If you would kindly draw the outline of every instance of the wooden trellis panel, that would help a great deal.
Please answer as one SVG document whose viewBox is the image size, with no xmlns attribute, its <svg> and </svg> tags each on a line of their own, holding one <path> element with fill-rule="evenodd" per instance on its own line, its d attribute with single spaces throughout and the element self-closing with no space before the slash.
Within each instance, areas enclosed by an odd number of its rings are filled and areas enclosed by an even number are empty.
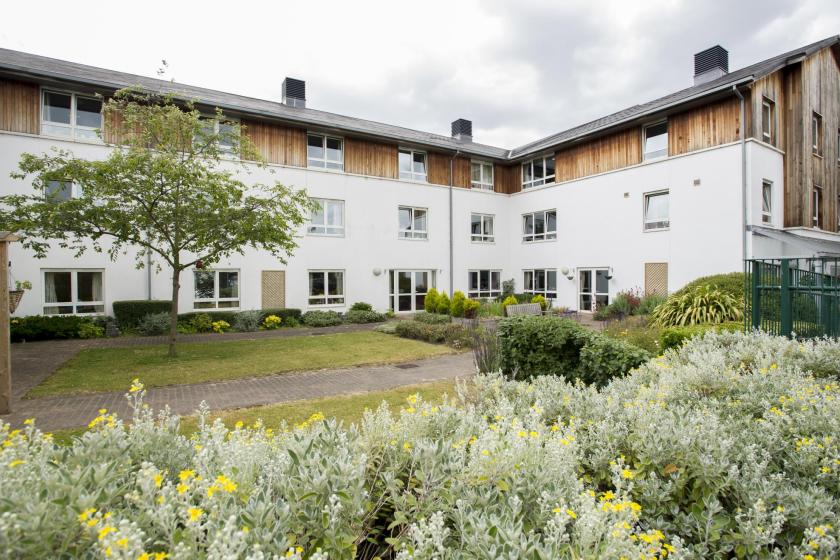
<svg viewBox="0 0 840 560">
<path fill-rule="evenodd" d="M 648 294 L 656 293 L 662 295 L 667 295 L 668 291 L 668 263 L 645 263 L 645 293 Z"/>
<path fill-rule="evenodd" d="M 263 270 L 261 279 L 262 289 L 262 301 L 261 306 L 263 309 L 274 308 L 285 308 L 285 271 L 281 270 Z"/>
</svg>

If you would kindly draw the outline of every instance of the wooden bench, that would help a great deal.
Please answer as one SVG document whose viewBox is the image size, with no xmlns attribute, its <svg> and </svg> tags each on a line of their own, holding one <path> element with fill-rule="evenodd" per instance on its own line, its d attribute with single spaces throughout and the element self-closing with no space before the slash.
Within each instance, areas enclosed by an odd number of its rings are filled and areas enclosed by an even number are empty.
<svg viewBox="0 0 840 560">
<path fill-rule="evenodd" d="M 520 315 L 536 315 L 538 316 L 543 314 L 541 306 L 539 303 L 525 303 L 527 304 L 508 305 L 506 308 L 506 315 L 509 317 Z"/>
</svg>

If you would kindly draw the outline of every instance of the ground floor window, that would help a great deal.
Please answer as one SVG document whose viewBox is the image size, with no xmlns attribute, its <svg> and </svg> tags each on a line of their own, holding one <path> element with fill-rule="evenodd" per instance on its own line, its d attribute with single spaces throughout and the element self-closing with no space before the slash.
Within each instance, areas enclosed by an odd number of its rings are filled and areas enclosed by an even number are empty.
<svg viewBox="0 0 840 560">
<path fill-rule="evenodd" d="M 44 282 L 44 302 L 43 311 L 45 315 L 82 314 L 104 313 L 103 280 L 103 272 L 88 270 L 44 270 L 43 274 Z"/>
<path fill-rule="evenodd" d="M 501 274 L 501 270 L 473 270 L 469 272 L 469 282 L 468 297 L 477 299 L 497 297 L 501 295 L 501 282 L 500 278 Z"/>
<path fill-rule="evenodd" d="M 425 297 L 428 290 L 434 286 L 434 272 L 427 270 L 391 270 L 389 276 L 389 289 L 391 308 L 398 312 L 411 312 L 424 310 Z"/>
<path fill-rule="evenodd" d="M 194 270 L 194 309 L 223 309 L 240 307 L 239 270 Z"/>
<path fill-rule="evenodd" d="M 541 295 L 547 299 L 557 299 L 557 273 L 556 269 L 532 269 L 524 271 L 524 292 L 535 295 Z"/>
<path fill-rule="evenodd" d="M 309 294 L 308 305 L 313 306 L 344 305 L 345 302 L 344 271 L 338 270 L 319 270 L 317 271 L 309 271 Z"/>
</svg>

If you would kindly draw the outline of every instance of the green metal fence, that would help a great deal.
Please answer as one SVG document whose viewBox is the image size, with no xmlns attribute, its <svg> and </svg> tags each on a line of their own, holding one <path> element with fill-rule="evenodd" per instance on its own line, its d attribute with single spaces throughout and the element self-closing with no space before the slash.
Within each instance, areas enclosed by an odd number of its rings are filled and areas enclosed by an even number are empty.
<svg viewBox="0 0 840 560">
<path fill-rule="evenodd" d="M 840 258 L 820 258 L 752 259 L 745 261 L 745 321 L 747 326 L 775 334 L 805 338 L 825 336 L 840 337 L 840 264 Z"/>
</svg>

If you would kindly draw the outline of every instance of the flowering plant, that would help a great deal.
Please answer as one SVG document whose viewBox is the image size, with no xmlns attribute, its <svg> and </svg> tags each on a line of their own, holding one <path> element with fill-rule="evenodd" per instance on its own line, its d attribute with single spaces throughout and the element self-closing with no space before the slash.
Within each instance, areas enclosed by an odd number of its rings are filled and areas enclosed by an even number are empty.
<svg viewBox="0 0 840 560">
<path fill-rule="evenodd" d="M 262 325 L 264 329 L 269 330 L 273 330 L 279 328 L 281 325 L 282 320 L 281 317 L 272 314 L 265 317 Z"/>
<path fill-rule="evenodd" d="M 219 320 L 212 322 L 212 330 L 217 333 L 223 333 L 230 329 L 230 325 L 227 321 Z"/>
</svg>

